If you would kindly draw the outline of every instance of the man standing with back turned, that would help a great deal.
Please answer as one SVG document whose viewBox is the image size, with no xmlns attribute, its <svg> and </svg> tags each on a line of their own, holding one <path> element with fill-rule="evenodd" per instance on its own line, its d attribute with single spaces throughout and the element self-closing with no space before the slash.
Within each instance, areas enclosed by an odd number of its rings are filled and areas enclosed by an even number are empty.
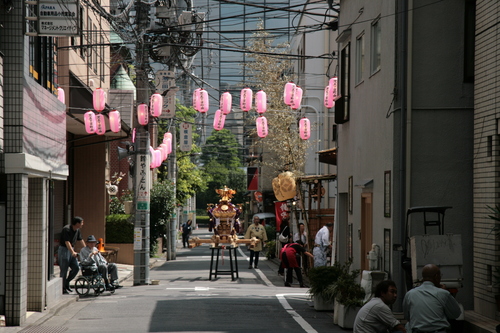
<svg viewBox="0 0 500 333">
<path fill-rule="evenodd" d="M 333 249 L 330 240 L 330 235 L 333 230 L 333 223 L 329 222 L 318 231 L 315 237 L 314 250 L 313 248 L 314 262 L 314 267 L 327 266 L 327 254 L 328 250 Z"/>
<path fill-rule="evenodd" d="M 422 277 L 423 283 L 419 287 L 412 289 L 406 293 L 403 304 L 403 308 L 405 317 L 408 321 L 406 329 L 410 328 L 412 333 L 424 333 L 429 332 L 442 333 L 446 333 L 450 325 L 447 319 L 457 319 L 461 314 L 461 310 L 458 303 L 452 295 L 444 287 L 441 283 L 441 276 L 440 268 L 433 264 L 428 264 L 422 268 Z"/>
</svg>

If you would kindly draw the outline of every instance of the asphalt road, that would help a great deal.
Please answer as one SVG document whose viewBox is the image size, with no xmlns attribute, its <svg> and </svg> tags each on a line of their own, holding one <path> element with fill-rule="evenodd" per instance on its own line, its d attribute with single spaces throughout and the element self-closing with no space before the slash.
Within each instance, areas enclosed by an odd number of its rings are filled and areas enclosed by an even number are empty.
<svg viewBox="0 0 500 333">
<path fill-rule="evenodd" d="M 333 312 L 316 312 L 307 294 L 307 288 L 299 288 L 296 280 L 291 288 L 284 286 L 283 278 L 277 274 L 277 263 L 261 258 L 258 269 L 248 269 L 248 253 L 245 247 L 238 249 L 239 278 L 232 280 L 230 275 L 220 275 L 216 278 L 209 279 L 211 252 L 207 245 L 191 249 L 178 249 L 176 260 L 166 261 L 158 261 L 150 271 L 150 280 L 160 280 L 158 285 L 133 286 L 133 277 L 123 282 L 124 288 L 117 290 L 113 296 L 107 292 L 97 297 L 89 296 L 72 303 L 35 327 L 26 328 L 20 332 L 90 332 L 94 331 L 109 332 L 283 332 L 348 332 L 333 324 Z M 229 270 L 229 251 L 224 249 L 219 264 L 219 270 Z M 202 238 L 208 238 L 209 234 L 197 233 Z"/>
</svg>

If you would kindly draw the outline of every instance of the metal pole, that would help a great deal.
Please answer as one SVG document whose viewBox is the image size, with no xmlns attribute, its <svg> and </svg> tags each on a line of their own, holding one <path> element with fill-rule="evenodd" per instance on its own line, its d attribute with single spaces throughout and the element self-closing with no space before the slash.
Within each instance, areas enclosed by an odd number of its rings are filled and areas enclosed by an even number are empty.
<svg viewBox="0 0 500 333">
<path fill-rule="evenodd" d="M 136 158 L 134 171 L 134 192 L 136 205 L 135 210 L 134 237 L 134 285 L 150 284 L 149 275 L 150 230 L 150 198 L 151 178 L 149 149 L 150 143 L 149 133 L 146 126 L 137 125 L 137 116 L 133 117 L 136 131 L 135 148 Z M 137 29 L 139 33 L 136 44 L 136 53 L 137 65 L 136 70 L 137 80 L 136 84 L 137 96 L 137 103 L 148 103 L 149 92 L 148 79 L 145 66 L 148 61 L 148 52 L 145 48 L 145 46 L 142 32 L 148 28 L 149 24 L 149 6 L 140 1 L 136 1 L 135 6 L 137 15 L 136 20 Z"/>
<path fill-rule="evenodd" d="M 170 243 L 170 249 L 168 252 L 168 260 L 176 260 L 176 242 L 178 226 L 178 216 L 177 218 L 178 210 L 176 205 L 171 215 L 170 224 Z M 177 170 L 176 147 L 177 147 L 176 140 L 176 128 L 173 126 L 171 131 L 172 135 L 172 152 L 169 158 L 170 158 L 169 177 L 173 185 L 173 191 L 176 196 L 176 184 Z"/>
</svg>

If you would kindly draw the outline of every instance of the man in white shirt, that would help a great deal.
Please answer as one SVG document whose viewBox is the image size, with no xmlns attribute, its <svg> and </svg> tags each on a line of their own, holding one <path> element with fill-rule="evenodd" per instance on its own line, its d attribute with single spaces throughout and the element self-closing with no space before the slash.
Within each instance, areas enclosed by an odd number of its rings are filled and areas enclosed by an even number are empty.
<svg viewBox="0 0 500 333">
<path fill-rule="evenodd" d="M 98 243 L 96 239 L 93 235 L 89 235 L 87 239 L 85 247 L 81 249 L 80 254 L 80 260 L 83 265 L 96 265 L 99 272 L 102 276 L 105 282 L 106 289 L 109 290 L 114 289 L 121 288 L 117 281 L 118 279 L 118 273 L 116 265 L 113 263 L 108 263 L 97 248 L 95 247 Z M 112 277 L 110 282 L 108 275 Z"/>
<path fill-rule="evenodd" d="M 384 333 L 388 330 L 391 332 L 402 332 L 406 333 L 406 329 L 404 327 L 394 316 L 389 306 L 393 304 L 397 298 L 397 290 L 396 285 L 393 281 L 387 280 L 383 280 L 375 287 L 375 297 L 366 303 L 359 311 L 355 319 L 353 331 L 355 333 Z"/>
<path fill-rule="evenodd" d="M 411 330 L 412 333 L 423 333 L 428 332 L 445 333 L 450 325 L 447 319 L 457 319 L 461 314 L 461 310 L 459 304 L 446 288 L 440 283 L 442 276 L 439 267 L 433 264 L 428 264 L 422 268 L 422 278 L 423 282 L 420 286 L 410 290 L 406 294 L 403 303 L 403 308 L 405 317 L 408 321 L 406 328 Z"/>
<path fill-rule="evenodd" d="M 327 251 L 331 249 L 332 247 L 330 239 L 330 234 L 333 230 L 333 223 L 328 223 L 320 229 L 317 233 L 315 238 L 315 242 L 313 251 L 314 259 L 314 267 L 326 266 L 327 262 Z"/>
</svg>

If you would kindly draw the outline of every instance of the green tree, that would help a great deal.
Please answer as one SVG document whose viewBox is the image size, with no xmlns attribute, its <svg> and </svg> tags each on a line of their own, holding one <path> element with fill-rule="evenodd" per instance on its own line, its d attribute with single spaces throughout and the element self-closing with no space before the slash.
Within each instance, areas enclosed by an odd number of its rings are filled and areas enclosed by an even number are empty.
<svg viewBox="0 0 500 333">
<path fill-rule="evenodd" d="M 163 237 L 167 233 L 166 226 L 175 207 L 175 201 L 173 188 L 173 184 L 167 180 L 161 180 L 154 183 L 151 189 L 150 196 L 150 248 L 151 254 L 156 253 L 157 243 L 157 238 Z"/>
<path fill-rule="evenodd" d="M 220 131 L 213 131 L 211 135 L 207 138 L 206 143 L 202 148 L 201 160 L 204 166 L 204 171 L 205 175 L 209 176 L 208 183 L 208 190 L 203 194 L 197 197 L 197 206 L 200 210 L 206 208 L 206 203 L 217 203 L 220 198 L 214 190 L 227 186 L 232 189 L 236 190 L 236 195 L 231 201 L 235 203 L 243 203 L 243 196 L 246 191 L 246 174 L 243 168 L 240 155 L 241 146 L 237 141 L 234 135 L 227 128 Z"/>
</svg>

